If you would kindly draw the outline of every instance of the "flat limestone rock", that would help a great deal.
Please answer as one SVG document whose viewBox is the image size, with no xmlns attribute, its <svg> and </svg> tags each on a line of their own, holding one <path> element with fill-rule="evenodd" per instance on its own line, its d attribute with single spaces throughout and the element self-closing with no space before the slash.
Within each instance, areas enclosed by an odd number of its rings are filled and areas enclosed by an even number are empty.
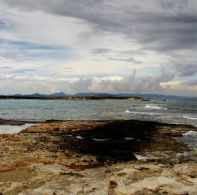
<svg viewBox="0 0 197 195">
<path fill-rule="evenodd" d="M 195 195 L 197 190 L 197 162 L 192 158 L 187 158 L 182 154 L 187 154 L 195 158 L 196 152 L 179 140 L 182 134 L 192 131 L 196 131 L 195 127 L 180 125 L 172 125 L 143 121 L 134 121 L 50 121 L 32 126 L 18 134 L 0 135 L 0 192 L 4 194 L 39 194 L 100 194 L 187 194 L 191 194 Z"/>
</svg>

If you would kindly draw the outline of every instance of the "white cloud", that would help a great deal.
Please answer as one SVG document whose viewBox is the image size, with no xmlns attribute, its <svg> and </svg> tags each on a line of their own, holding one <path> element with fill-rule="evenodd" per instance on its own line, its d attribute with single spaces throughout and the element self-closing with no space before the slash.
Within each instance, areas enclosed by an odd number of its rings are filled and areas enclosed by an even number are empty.
<svg viewBox="0 0 197 195">
<path fill-rule="evenodd" d="M 196 37 L 197 27 L 197 14 L 196 16 L 197 4 L 192 0 L 183 0 L 179 1 L 175 0 L 160 1 L 152 0 L 141 3 L 136 0 L 133 1 L 119 0 L 108 1 L 104 0 L 93 1 L 71 0 L 66 1 L 60 0 L 56 1 L 46 0 L 41 1 L 35 0 L 0 0 L 0 75 L 2 83 L 0 88 L 2 93 L 11 93 L 17 90 L 17 93 L 21 93 L 61 91 L 77 92 L 81 91 L 118 92 L 172 93 L 183 94 L 186 92 L 192 95 L 197 95 L 197 88 L 190 84 L 189 80 L 195 80 L 196 76 L 196 62 L 195 58 L 197 41 Z M 132 72 L 134 68 L 137 72 L 137 76 Z M 187 80 L 187 84 L 183 84 Z M 179 81 L 178 84 L 173 84 Z"/>
</svg>

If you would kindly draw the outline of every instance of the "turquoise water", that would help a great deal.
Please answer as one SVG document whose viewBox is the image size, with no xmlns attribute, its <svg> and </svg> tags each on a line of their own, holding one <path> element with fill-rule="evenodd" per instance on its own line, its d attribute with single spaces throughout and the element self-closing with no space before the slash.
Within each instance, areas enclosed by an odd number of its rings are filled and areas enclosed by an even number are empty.
<svg viewBox="0 0 197 195">
<path fill-rule="evenodd" d="M 168 100 L 164 101 L 160 100 L 142 101 L 75 101 L 36 100 L 0 100 L 0 118 L 5 119 L 16 119 L 23 120 L 42 121 L 54 119 L 57 120 L 97 120 L 120 119 L 129 119 L 150 120 L 162 122 L 181 124 L 189 124 L 193 125 L 197 127 L 197 100 Z"/>
</svg>

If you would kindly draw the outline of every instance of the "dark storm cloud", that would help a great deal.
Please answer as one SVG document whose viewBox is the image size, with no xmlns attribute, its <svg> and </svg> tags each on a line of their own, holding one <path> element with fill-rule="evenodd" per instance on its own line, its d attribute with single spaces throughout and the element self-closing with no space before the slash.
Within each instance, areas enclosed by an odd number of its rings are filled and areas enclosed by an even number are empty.
<svg viewBox="0 0 197 195">
<path fill-rule="evenodd" d="M 130 57 L 128 58 L 109 58 L 109 60 L 116 61 L 130 62 L 132 62 L 136 64 L 138 64 L 143 63 L 141 61 L 134 59 L 136 58 Z"/>
<path fill-rule="evenodd" d="M 120 54 L 123 55 L 121 54 L 126 55 L 145 55 L 145 52 L 141 50 L 125 50 L 121 51 L 116 51 L 117 54 Z"/>
<path fill-rule="evenodd" d="M 120 80 L 108 79 L 100 79 L 99 84 L 95 78 L 82 78 L 76 82 L 70 83 L 65 81 L 65 85 L 72 91 L 77 92 L 90 91 L 93 89 L 109 92 L 158 92 L 162 91 L 162 84 L 166 82 L 176 81 L 177 77 L 182 83 L 186 80 L 191 80 L 185 84 L 189 86 L 196 85 L 196 80 L 192 80 L 196 75 L 197 71 L 197 67 L 195 63 L 195 56 L 194 52 L 197 48 L 197 0 L 147 0 L 143 1 L 135 0 L 57 0 L 0 0 L 0 3 L 4 3 L 9 10 L 17 9 L 22 12 L 44 12 L 51 15 L 57 15 L 78 20 L 70 20 L 81 24 L 85 24 L 86 28 L 81 34 L 77 35 L 79 39 L 83 39 L 80 43 L 87 39 L 87 46 L 89 53 L 99 58 L 97 60 L 107 60 L 129 62 L 141 63 L 136 55 L 141 55 L 139 59 L 143 61 L 143 66 L 147 61 L 147 69 L 153 64 L 148 64 L 152 62 L 157 68 L 162 64 L 169 64 L 168 68 L 161 66 L 161 73 L 159 76 L 157 71 L 149 72 L 142 77 L 137 76 L 135 70 L 131 75 L 125 74 Z M 45 45 L 38 45 L 30 42 L 20 41 L 16 42 L 8 40 L 3 42 L 0 40 L 1 51 L 0 56 L 12 56 L 34 59 L 35 57 L 43 59 L 63 57 L 71 52 L 69 48 L 60 49 Z M 6 21 L 0 19 L 0 30 L 6 28 Z M 90 50 L 94 47 L 100 39 L 102 40 L 98 44 L 98 48 Z M 117 38 L 117 44 L 109 43 L 116 38 Z M 72 69 L 67 68 L 63 72 L 72 72 Z M 182 91 L 187 91 L 184 84 Z M 58 89 L 59 85 L 58 83 L 54 88 Z M 42 31 L 39 25 L 38 32 Z M 81 77 L 80 73 L 77 77 Z"/>
<path fill-rule="evenodd" d="M 0 29 L 8 28 L 7 27 L 6 21 L 5 23 L 4 21 L 0 19 Z"/>
<path fill-rule="evenodd" d="M 104 48 L 95 48 L 97 49 L 93 49 L 89 52 L 93 53 L 91 54 L 100 55 L 110 56 L 110 54 L 112 55 L 113 53 L 117 55 L 118 53 L 118 55 L 123 54 L 123 55 L 126 54 L 127 56 L 131 56 L 132 54 L 135 55 L 142 55 L 143 53 L 144 52 L 136 51 L 128 50 L 124 51 L 120 51 Z M 112 61 L 116 61 L 131 62 L 138 64 L 142 63 L 141 61 L 137 60 L 133 57 L 116 58 L 114 57 L 108 57 L 107 59 Z M 98 61 L 102 61 L 100 60 L 95 60 Z"/>
<path fill-rule="evenodd" d="M 178 72 L 178 76 L 183 76 L 181 77 L 190 76 L 194 76 L 197 72 L 197 64 L 176 64 L 175 66 L 174 64 L 177 74 Z"/>
<path fill-rule="evenodd" d="M 160 5 L 164 8 L 167 9 L 183 9 L 187 7 L 188 7 L 189 3 L 189 1 L 187 0 L 181 0 L 177 1 L 171 0 L 159 0 Z"/>
<path fill-rule="evenodd" d="M 90 52 L 93 54 L 106 54 L 112 52 L 112 50 L 111 49 L 103 48 L 95 48 L 97 49 L 92 49 Z"/>
<path fill-rule="evenodd" d="M 108 31 L 121 34 L 130 39 L 135 40 L 142 44 L 142 47 L 149 49 L 163 51 L 196 48 L 197 42 L 197 6 L 195 1 L 191 0 L 157 0 L 143 1 L 143 3 L 139 3 L 139 1 L 115 0 L 110 1 L 104 0 L 59 0 L 55 1 L 51 0 L 41 0 L 43 1 L 35 0 L 2 0 L 11 6 L 30 11 L 31 10 L 39 10 L 53 14 L 77 18 L 85 21 L 94 26 L 94 29 L 98 31 Z"/>
<path fill-rule="evenodd" d="M 4 19 L 1 19 L 0 17 L 0 29 L 10 29 L 13 25 L 9 22 Z"/>
<path fill-rule="evenodd" d="M 70 48 L 57 45 L 44 44 L 40 44 L 32 42 L 24 41 L 17 41 L 6 39 L 1 39 L 0 37 L 0 46 L 1 48 L 0 52 L 0 56 L 1 56 L 7 59 L 21 60 L 22 59 L 48 59 L 50 58 L 63 59 L 70 56 L 72 52 Z"/>
</svg>

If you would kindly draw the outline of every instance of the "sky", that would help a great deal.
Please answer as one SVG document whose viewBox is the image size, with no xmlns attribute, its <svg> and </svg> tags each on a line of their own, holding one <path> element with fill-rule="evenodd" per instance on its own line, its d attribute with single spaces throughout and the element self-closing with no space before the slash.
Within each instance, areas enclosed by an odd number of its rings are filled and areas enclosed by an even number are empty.
<svg viewBox="0 0 197 195">
<path fill-rule="evenodd" d="M 61 91 L 67 93 L 94 92 L 121 93 L 152 93 L 173 95 L 197 96 L 197 0 L 191 0 L 79 0 L 0 0 L 0 94 L 10 94 L 53 93 Z"/>
</svg>

